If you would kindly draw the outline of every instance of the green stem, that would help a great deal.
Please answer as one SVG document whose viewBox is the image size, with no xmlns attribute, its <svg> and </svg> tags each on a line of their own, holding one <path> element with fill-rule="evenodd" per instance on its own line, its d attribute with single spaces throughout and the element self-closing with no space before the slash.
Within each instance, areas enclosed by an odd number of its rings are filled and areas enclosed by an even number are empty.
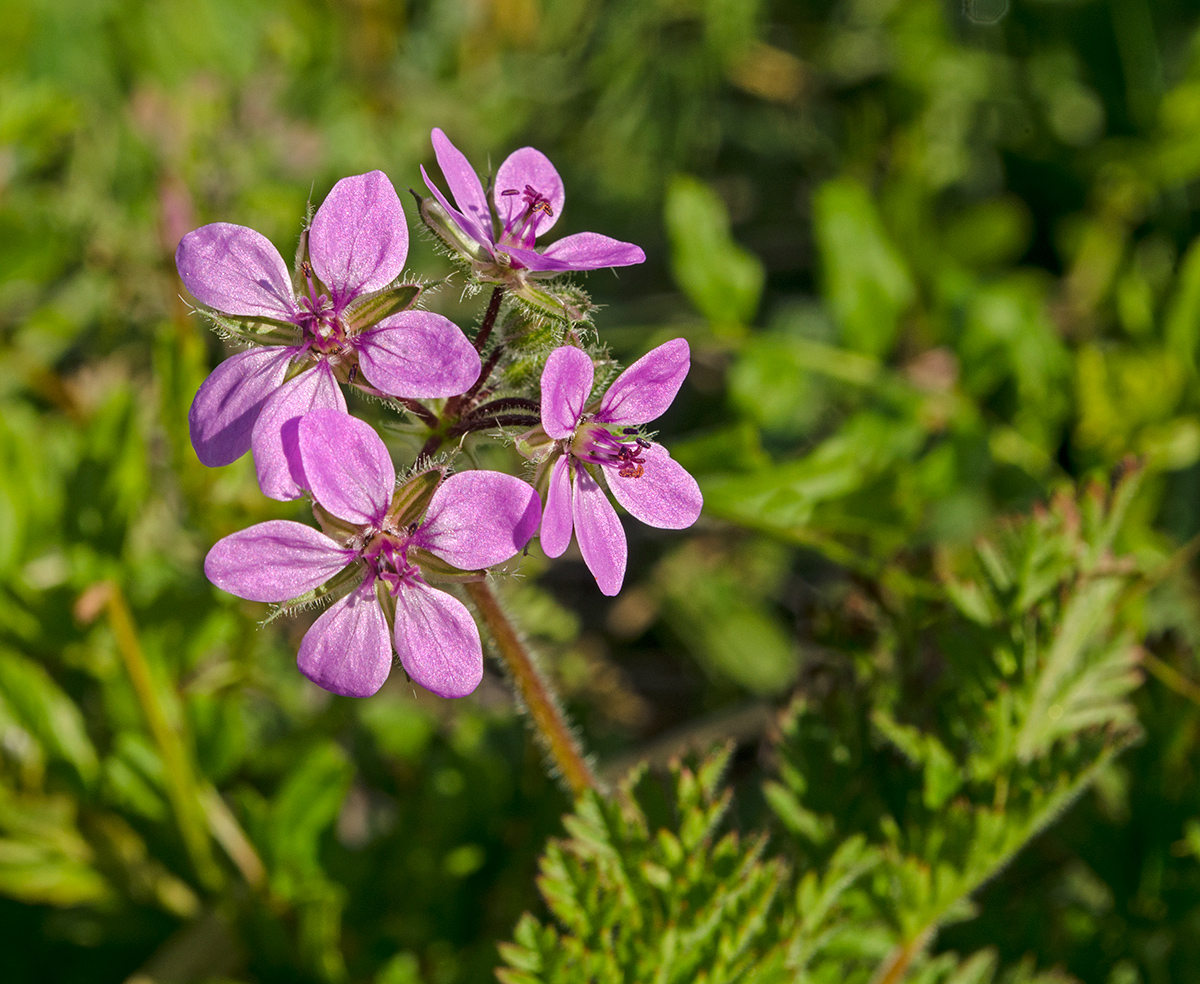
<svg viewBox="0 0 1200 984">
<path fill-rule="evenodd" d="M 1146 669 L 1161 682 L 1176 693 L 1200 705 L 1200 686 L 1193 682 L 1164 661 L 1147 651 L 1143 651 L 1141 660 Z"/>
<path fill-rule="evenodd" d="M 164 782 L 192 867 L 200 880 L 207 888 L 217 888 L 221 882 L 221 872 L 213 857 L 203 808 L 191 761 L 185 750 L 179 731 L 170 725 L 158 696 L 127 602 L 118 586 L 109 584 L 105 604 L 117 647 L 164 765 Z"/>
<path fill-rule="evenodd" d="M 534 728 L 566 785 L 574 795 L 578 796 L 589 790 L 600 791 L 600 785 L 561 709 L 549 685 L 486 581 L 476 581 L 465 585 L 490 633 Z"/>
</svg>

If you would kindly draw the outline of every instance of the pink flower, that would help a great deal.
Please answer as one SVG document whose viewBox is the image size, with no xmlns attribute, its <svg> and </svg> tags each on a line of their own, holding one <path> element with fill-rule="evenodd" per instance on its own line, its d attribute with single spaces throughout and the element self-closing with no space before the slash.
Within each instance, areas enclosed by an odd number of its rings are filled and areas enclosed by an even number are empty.
<svg viewBox="0 0 1200 984">
<path fill-rule="evenodd" d="M 642 248 L 589 231 L 564 237 L 540 252 L 534 249 L 535 240 L 555 224 L 565 201 L 562 181 L 548 157 L 530 146 L 513 152 L 498 168 L 492 195 L 501 233 L 496 236 L 492 210 L 479 178 L 465 157 L 437 127 L 431 132 L 436 157 L 457 207 L 450 203 L 421 167 L 425 183 L 458 228 L 484 252 L 496 266 L 539 273 L 553 273 L 625 266 L 645 262 Z"/>
<path fill-rule="evenodd" d="M 346 696 L 364 697 L 376 693 L 390 673 L 393 646 L 410 678 L 442 697 L 462 697 L 474 691 L 482 677 L 482 647 L 475 622 L 460 600 L 427 584 L 423 567 L 438 572 L 478 571 L 511 558 L 525 546 L 538 526 L 541 505 L 537 493 L 522 480 L 495 471 L 470 471 L 454 475 L 436 487 L 426 509 L 412 508 L 413 497 L 394 493 L 395 471 L 384 444 L 369 425 L 338 410 L 325 408 L 306 413 L 297 426 L 302 478 L 320 508 L 340 522 L 329 525 L 344 531 L 340 541 L 296 521 L 269 521 L 225 537 L 214 545 L 205 560 L 205 573 L 215 585 L 250 601 L 281 602 L 302 597 L 345 571 L 339 582 L 358 584 L 321 614 L 304 637 L 297 657 L 300 671 L 324 689 Z"/>
<path fill-rule="evenodd" d="M 297 498 L 295 434 L 299 416 L 318 407 L 347 410 L 338 382 L 354 382 L 359 375 L 379 393 L 406 398 L 446 397 L 463 393 L 479 377 L 480 358 L 461 330 L 442 315 L 410 309 L 372 320 L 371 306 L 354 303 L 388 287 L 403 271 L 408 245 L 408 232 L 401 204 L 389 180 L 380 170 L 339 180 L 316 213 L 308 233 L 309 262 L 302 265 L 305 293 L 298 298 L 282 256 L 264 236 L 250 228 L 226 223 L 209 224 L 184 236 L 175 254 L 178 270 L 189 291 L 207 308 L 240 319 L 260 319 L 292 343 L 252 349 L 225 360 L 200 387 L 189 413 L 190 436 L 200 460 L 211 467 L 231 463 L 252 447 L 260 486 L 265 495 L 280 499 Z"/>
<path fill-rule="evenodd" d="M 652 350 L 628 368 L 611 385 L 591 412 L 584 412 L 595 374 L 592 360 L 583 350 L 569 346 L 557 348 L 549 355 L 541 380 L 541 427 L 556 445 L 542 467 L 549 467 L 549 483 L 539 540 L 546 555 L 557 558 L 566 550 L 574 530 L 585 561 L 604 595 L 615 595 L 622 586 L 627 556 L 627 542 L 617 514 L 593 474 L 594 465 L 619 503 L 637 519 L 655 528 L 682 529 L 696 522 L 703 502 L 696 480 L 671 457 L 665 448 L 640 436 L 637 427 L 657 418 L 669 407 L 689 370 L 689 349 L 685 339 L 674 339 Z"/>
</svg>

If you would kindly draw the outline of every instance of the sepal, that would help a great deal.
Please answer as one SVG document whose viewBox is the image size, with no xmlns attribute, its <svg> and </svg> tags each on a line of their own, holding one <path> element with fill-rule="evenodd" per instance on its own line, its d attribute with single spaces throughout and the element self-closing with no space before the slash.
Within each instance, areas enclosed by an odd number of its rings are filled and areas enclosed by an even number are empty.
<svg viewBox="0 0 1200 984">
<path fill-rule="evenodd" d="M 276 605 L 262 624 L 266 625 L 280 617 L 293 614 L 312 607 L 329 597 L 337 598 L 349 593 L 362 579 L 367 566 L 360 560 L 355 560 L 321 585 L 304 594 Z"/>
<path fill-rule="evenodd" d="M 428 509 L 432 497 L 446 476 L 446 467 L 435 467 L 417 473 L 402 483 L 394 493 L 387 515 L 399 528 L 405 528 L 415 523 L 419 523 Z"/>
<path fill-rule="evenodd" d="M 586 292 L 574 285 L 562 280 L 557 280 L 553 283 L 539 282 L 523 278 L 509 284 L 509 290 L 529 315 L 536 319 L 554 319 L 572 324 L 590 321 L 591 313 L 595 307 Z"/>
<path fill-rule="evenodd" d="M 483 580 L 488 574 L 486 569 L 467 570 L 456 567 L 425 549 L 416 548 L 408 550 L 408 561 L 420 567 L 423 576 L 430 583 L 461 583 Z"/>
<path fill-rule="evenodd" d="M 361 527 L 335 516 L 314 500 L 313 507 L 313 513 L 322 531 L 333 540 L 343 544 L 347 543 L 359 535 L 361 531 Z"/>
<path fill-rule="evenodd" d="M 473 264 L 489 264 L 493 261 L 490 255 L 477 240 L 465 232 L 433 197 L 422 197 L 413 193 L 418 202 L 418 213 L 425 226 L 443 243 L 452 251 Z"/>
<path fill-rule="evenodd" d="M 424 285 L 412 283 L 404 283 L 384 288 L 355 299 L 342 315 L 342 321 L 348 333 L 353 335 L 372 327 L 388 316 L 411 309 L 425 289 Z"/>
<path fill-rule="evenodd" d="M 215 327 L 219 333 L 258 345 L 296 347 L 303 343 L 303 332 L 298 326 L 286 321 L 273 319 L 258 315 L 248 316 L 232 315 L 201 306 L 197 308 Z"/>
</svg>

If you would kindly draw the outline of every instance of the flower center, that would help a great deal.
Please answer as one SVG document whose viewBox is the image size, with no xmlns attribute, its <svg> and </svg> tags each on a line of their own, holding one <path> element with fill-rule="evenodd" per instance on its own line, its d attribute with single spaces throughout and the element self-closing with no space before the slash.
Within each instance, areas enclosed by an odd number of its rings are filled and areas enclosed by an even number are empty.
<svg viewBox="0 0 1200 984">
<path fill-rule="evenodd" d="M 552 217 L 554 212 L 550 199 L 527 183 L 523 191 L 516 189 L 506 189 L 499 193 L 506 197 L 521 195 L 526 206 L 508 221 L 501 236 L 501 243 L 528 248 L 533 247 L 537 232 L 537 217 L 541 214 Z"/>
<path fill-rule="evenodd" d="M 616 466 L 621 478 L 640 478 L 644 473 L 645 462 L 642 455 L 651 446 L 650 442 L 639 436 L 636 428 L 624 428 L 619 434 L 615 434 L 605 426 L 597 423 L 588 423 L 580 426 L 571 444 L 570 452 L 578 460 L 604 465 Z"/>
<path fill-rule="evenodd" d="M 310 262 L 304 261 L 300 266 L 308 288 L 308 294 L 298 299 L 299 314 L 295 320 L 305 333 L 305 340 L 310 349 L 325 355 L 339 354 L 347 345 L 346 333 L 329 296 L 323 293 L 317 294 Z"/>
<path fill-rule="evenodd" d="M 369 536 L 361 554 L 376 576 L 387 584 L 390 593 L 395 596 L 404 584 L 410 584 L 419 579 L 420 568 L 408 560 L 407 551 L 416 528 L 415 523 L 406 530 L 397 532 L 386 529 Z"/>
</svg>

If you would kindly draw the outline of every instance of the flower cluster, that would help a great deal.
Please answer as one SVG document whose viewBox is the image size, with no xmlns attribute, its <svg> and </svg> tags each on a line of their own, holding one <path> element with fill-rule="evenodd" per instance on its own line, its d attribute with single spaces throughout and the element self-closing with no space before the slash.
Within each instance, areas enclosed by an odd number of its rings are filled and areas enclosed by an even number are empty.
<svg viewBox="0 0 1200 984">
<path fill-rule="evenodd" d="M 418 199 L 422 221 L 475 282 L 493 285 L 491 301 L 473 341 L 446 317 L 417 307 L 424 288 L 403 278 L 409 236 L 402 205 L 389 179 L 379 170 L 337 182 L 302 234 L 294 272 L 260 232 L 227 223 L 209 224 L 184 236 L 175 255 L 181 279 L 219 331 L 252 346 L 222 362 L 199 389 L 189 415 L 191 442 L 204 465 L 225 466 L 251 450 L 261 491 L 280 500 L 310 496 L 319 527 L 275 519 L 226 536 L 210 549 L 204 569 L 212 583 L 244 599 L 280 604 L 285 612 L 327 603 L 301 642 L 297 663 L 304 676 L 333 693 L 361 697 L 375 693 L 388 677 L 395 652 L 410 679 L 444 698 L 469 695 L 483 678 L 482 643 L 472 614 L 450 590 L 455 582 L 481 579 L 522 551 L 538 531 L 545 555 L 559 558 L 574 538 L 602 593 L 615 595 L 623 582 L 627 550 L 624 532 L 604 486 L 631 515 L 654 528 L 681 529 L 696 521 L 703 503 L 696 481 L 642 430 L 669 407 L 689 370 L 689 348 L 682 338 L 665 343 L 636 361 L 593 402 L 594 364 L 575 331 L 580 296 L 561 274 L 644 262 L 642 249 L 595 233 L 569 235 L 539 252 L 535 241 L 555 224 L 564 204 L 563 183 L 549 159 L 531 147 L 516 151 L 499 167 L 490 196 L 463 154 L 436 128 L 431 140 L 454 205 L 421 169 L 433 199 Z M 351 414 L 342 387 L 353 388 L 405 414 L 425 446 L 399 485 L 390 452 L 371 425 Z M 522 428 L 515 445 L 531 461 L 532 482 L 494 470 L 452 470 L 438 451 L 479 431 L 507 437 Z M 537 356 L 519 343 L 548 322 L 559 343 L 544 358 L 539 392 L 524 394 L 515 366 Z M 505 321 L 530 328 L 489 338 L 503 308 Z"/>
</svg>

